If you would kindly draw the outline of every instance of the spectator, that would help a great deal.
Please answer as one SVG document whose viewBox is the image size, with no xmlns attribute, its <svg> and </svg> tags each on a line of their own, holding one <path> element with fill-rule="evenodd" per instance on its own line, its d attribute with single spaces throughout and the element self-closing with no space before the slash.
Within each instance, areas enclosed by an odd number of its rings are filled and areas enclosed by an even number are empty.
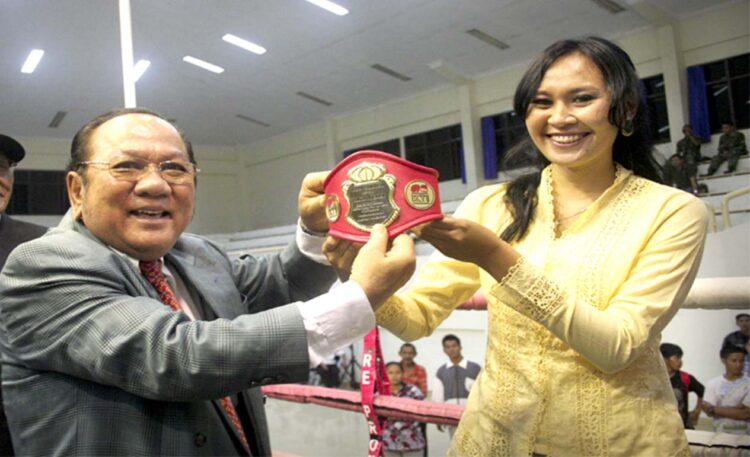
<svg viewBox="0 0 750 457">
<path fill-rule="evenodd" d="M 747 151 L 744 134 L 738 131 L 732 122 L 724 122 L 722 125 L 722 134 L 720 138 L 717 154 L 712 159 L 708 171 L 702 176 L 711 176 L 716 172 L 723 162 L 728 161 L 726 173 L 733 173 L 736 169 L 739 158 L 742 155 L 747 154 Z"/>
<path fill-rule="evenodd" d="M 38 225 L 16 220 L 4 213 L 8 206 L 13 192 L 14 176 L 14 168 L 25 156 L 25 151 L 21 144 L 11 137 L 4 135 L 0 135 L 0 272 L 10 252 L 21 243 L 40 237 L 46 232 L 47 228 Z M 2 396 L 0 391 L 0 456 L 10 456 L 14 454 L 7 422 L 2 404 Z"/>
<path fill-rule="evenodd" d="M 426 444 L 423 433 L 418 422 L 390 419 L 386 419 L 383 430 L 383 449 L 386 457 L 421 457 Z M 389 362 L 386 367 L 392 396 L 422 400 L 424 396 L 420 389 L 415 385 L 404 382 L 403 377 L 403 370 L 399 362 Z"/>
<path fill-rule="evenodd" d="M 672 186 L 693 194 L 698 194 L 699 190 L 696 176 L 694 170 L 691 174 L 689 167 L 687 167 L 683 158 L 677 154 L 673 154 L 664 167 L 664 180 L 666 185 Z"/>
<path fill-rule="evenodd" d="M 416 385 L 423 393 L 426 398 L 428 396 L 427 385 L 427 376 L 425 368 L 413 361 L 417 354 L 416 347 L 411 343 L 404 343 L 401 347 L 399 353 L 401 360 L 401 366 L 403 370 L 403 380 L 407 383 Z M 427 434 L 427 424 L 422 422 L 419 425 L 425 440 L 424 457 L 428 457 Z"/>
<path fill-rule="evenodd" d="M 677 407 L 686 429 L 694 429 L 700 416 L 704 387 L 700 382 L 687 372 L 681 371 L 683 352 L 679 346 L 669 343 L 664 343 L 660 345 L 660 350 L 665 362 L 677 403 Z M 688 412 L 688 394 L 692 391 L 697 395 L 698 399 L 695 407 L 692 411 Z"/>
<path fill-rule="evenodd" d="M 741 313 L 736 315 L 736 324 L 739 328 L 739 330 L 728 334 L 724 339 L 722 345 L 722 349 L 728 347 L 733 347 L 745 349 L 744 376 L 750 376 L 750 349 L 750 314 L 746 313 Z"/>
<path fill-rule="evenodd" d="M 427 376 L 425 368 L 414 361 L 418 351 L 412 343 L 405 343 L 400 347 L 399 355 L 401 358 L 401 366 L 403 370 L 403 380 L 407 383 L 416 385 L 425 396 L 427 395 Z"/>
<path fill-rule="evenodd" d="M 466 359 L 462 356 L 462 348 L 460 339 L 456 335 L 448 334 L 442 339 L 443 350 L 450 360 L 439 368 L 436 374 L 436 381 L 433 393 L 433 401 L 465 405 L 467 401 L 471 388 L 481 369 L 480 365 Z M 452 438 L 456 427 L 451 426 L 447 429 Z M 442 431 L 442 427 L 438 425 L 438 429 Z"/>
<path fill-rule="evenodd" d="M 727 346 L 720 351 L 721 360 L 725 367 L 725 374 L 708 381 L 702 407 L 704 412 L 713 419 L 714 431 L 718 432 L 743 435 L 750 434 L 750 378 L 743 375 L 743 370 L 745 351 L 741 348 Z"/>
</svg>

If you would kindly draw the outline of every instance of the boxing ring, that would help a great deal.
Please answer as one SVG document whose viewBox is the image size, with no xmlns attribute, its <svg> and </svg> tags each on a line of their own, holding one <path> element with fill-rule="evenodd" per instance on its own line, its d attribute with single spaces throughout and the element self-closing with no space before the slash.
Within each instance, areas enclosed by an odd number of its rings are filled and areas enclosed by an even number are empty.
<svg viewBox="0 0 750 457">
<path fill-rule="evenodd" d="M 700 278 L 696 280 L 683 306 L 689 309 L 731 309 L 746 310 L 750 309 L 750 277 L 732 277 L 730 278 Z M 375 412 L 381 418 L 391 418 L 399 420 L 410 420 L 441 425 L 457 425 L 465 407 L 459 405 L 409 399 L 390 396 L 376 396 L 373 401 Z M 361 392 L 305 385 L 287 384 L 262 387 L 264 394 L 270 398 L 292 402 L 314 404 L 326 407 L 362 413 L 362 399 Z M 694 457 L 736 456 L 750 457 L 750 435 L 734 435 L 694 430 L 685 430 Z M 486 310 L 487 302 L 480 293 L 460 305 L 459 310 Z M 363 441 L 369 437 L 363 436 Z"/>
</svg>

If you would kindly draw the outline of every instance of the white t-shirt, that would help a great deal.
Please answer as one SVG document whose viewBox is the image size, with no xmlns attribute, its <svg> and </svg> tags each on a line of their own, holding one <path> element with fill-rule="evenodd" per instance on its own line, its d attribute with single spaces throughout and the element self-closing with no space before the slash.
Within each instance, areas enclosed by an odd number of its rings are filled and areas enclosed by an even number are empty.
<svg viewBox="0 0 750 457">
<path fill-rule="evenodd" d="M 743 405 L 750 407 L 750 378 L 746 377 L 742 377 L 730 382 L 723 375 L 712 379 L 707 383 L 704 395 L 703 400 L 717 407 L 737 407 Z M 714 431 L 719 432 L 735 434 L 750 434 L 750 421 L 727 418 L 713 418 Z"/>
</svg>

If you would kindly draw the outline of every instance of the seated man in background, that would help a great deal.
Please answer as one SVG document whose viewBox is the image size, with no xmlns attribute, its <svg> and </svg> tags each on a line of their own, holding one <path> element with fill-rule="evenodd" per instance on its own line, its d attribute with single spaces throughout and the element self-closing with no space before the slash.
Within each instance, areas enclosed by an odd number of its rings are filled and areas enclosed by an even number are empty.
<svg viewBox="0 0 750 457">
<path fill-rule="evenodd" d="M 724 173 L 733 173 L 736 169 L 740 156 L 748 153 L 746 146 L 744 134 L 736 130 L 735 125 L 731 122 L 723 122 L 721 128 L 723 133 L 720 138 L 717 154 L 712 159 L 707 172 L 704 176 L 711 176 L 716 172 L 723 162 L 727 161 L 727 169 Z"/>
<path fill-rule="evenodd" d="M 682 365 L 683 351 L 679 346 L 669 343 L 661 343 L 660 350 L 665 362 L 673 391 L 677 402 L 678 411 L 683 421 L 685 429 L 694 429 L 699 419 L 705 388 L 695 377 L 685 371 L 681 371 Z M 698 400 L 694 409 L 688 412 L 688 400 L 689 392 L 693 392 L 697 395 Z"/>
<path fill-rule="evenodd" d="M 721 360 L 725 367 L 725 374 L 709 380 L 707 384 L 702 407 L 704 412 L 713 419 L 713 427 L 715 432 L 745 435 L 750 433 L 750 378 L 743 376 L 743 368 L 745 351 L 740 348 L 729 346 L 722 349 L 720 353 Z"/>
<path fill-rule="evenodd" d="M 699 193 L 695 167 L 688 167 L 681 156 L 674 154 L 664 166 L 664 184 L 678 188 L 696 195 Z"/>
<path fill-rule="evenodd" d="M 728 347 L 734 347 L 746 350 L 745 351 L 744 370 L 744 375 L 750 377 L 750 314 L 746 313 L 740 313 L 736 315 L 735 320 L 737 327 L 740 329 L 727 335 L 726 335 L 722 343 L 722 349 Z"/>
<path fill-rule="evenodd" d="M 0 278 L 0 320 L 5 406 L 16 453 L 23 455 L 244 455 L 263 456 L 271 454 L 262 393 L 256 388 L 264 384 L 305 381 L 310 367 L 318 364 L 323 356 L 365 334 L 375 323 L 372 311 L 405 282 L 414 270 L 413 244 L 407 235 L 395 239 L 389 251 L 386 229 L 379 225 L 354 259 L 350 280 L 326 294 L 336 275 L 321 253 L 324 238 L 309 234 L 328 230 L 321 196 L 325 173 L 306 176 L 299 197 L 300 226 L 295 240 L 281 253 L 263 258 L 247 256 L 232 260 L 212 243 L 200 237 L 183 233 L 193 215 L 197 170 L 191 146 L 167 120 L 144 109 L 126 109 L 104 114 L 87 123 L 73 138 L 66 182 L 71 208 L 57 228 L 13 251 Z"/>
</svg>

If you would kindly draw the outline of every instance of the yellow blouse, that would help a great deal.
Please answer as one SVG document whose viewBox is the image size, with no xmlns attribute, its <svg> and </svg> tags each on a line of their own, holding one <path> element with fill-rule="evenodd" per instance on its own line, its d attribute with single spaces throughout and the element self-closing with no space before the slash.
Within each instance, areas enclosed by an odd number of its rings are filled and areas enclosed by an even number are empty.
<svg viewBox="0 0 750 457">
<path fill-rule="evenodd" d="M 391 298 L 376 314 L 379 324 L 405 340 L 412 340 L 429 334 L 460 304 L 481 287 L 488 301 L 488 342 L 485 365 L 473 388 L 449 454 L 460 456 L 528 456 L 534 451 L 555 457 L 610 456 L 690 456 L 688 445 L 659 349 L 661 331 L 679 309 L 695 278 L 703 247 L 708 214 L 703 204 L 690 194 L 640 178 L 618 165 L 615 181 L 559 238 L 555 236 L 551 168 L 545 168 L 537 193 L 537 212 L 524 239 L 513 245 L 523 257 L 499 283 L 474 264 L 457 261 L 435 252 L 411 288 Z M 499 234 L 511 219 L 503 201 L 505 184 L 482 187 L 469 195 L 456 212 L 456 216 L 479 222 Z"/>
</svg>

